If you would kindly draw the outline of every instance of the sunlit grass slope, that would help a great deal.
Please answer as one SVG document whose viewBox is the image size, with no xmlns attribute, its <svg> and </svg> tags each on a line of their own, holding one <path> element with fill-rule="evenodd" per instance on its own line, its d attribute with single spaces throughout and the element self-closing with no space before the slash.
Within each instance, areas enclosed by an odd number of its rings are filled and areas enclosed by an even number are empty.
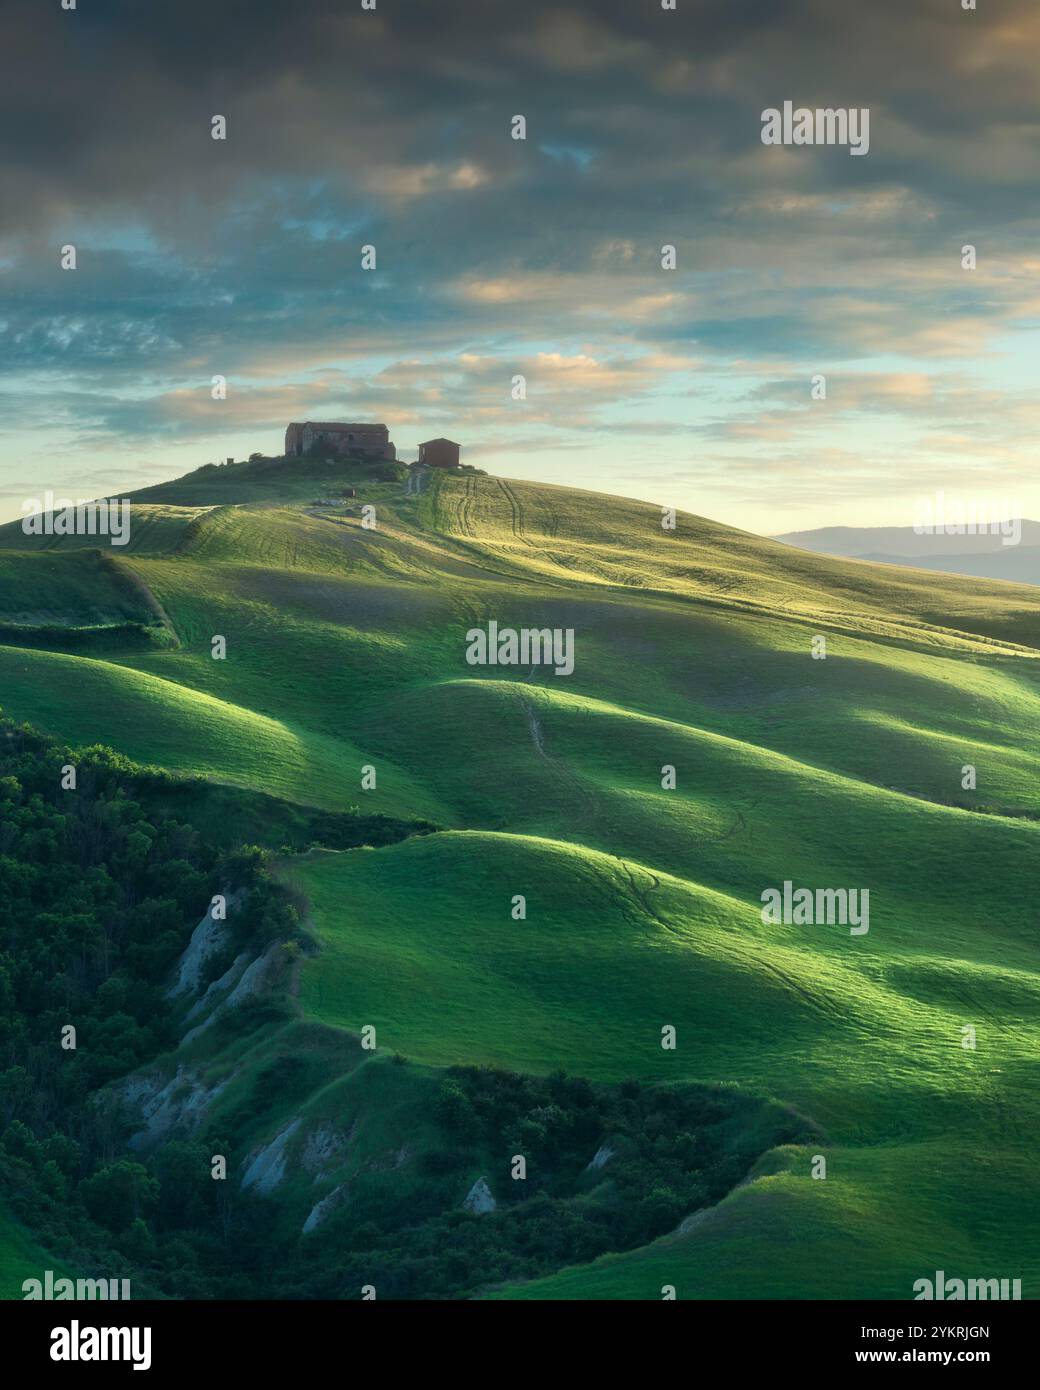
<svg viewBox="0 0 1040 1390">
<path fill-rule="evenodd" d="M 660 1299 L 665 1286 L 674 1286 L 678 1298 L 862 1299 L 866 1290 L 875 1298 L 913 1299 L 915 1282 L 941 1269 L 965 1277 L 1023 1277 L 1022 1297 L 1034 1296 L 1038 1271 L 1034 1222 L 1021 1225 L 1025 1193 L 1033 1194 L 1035 1179 L 1020 1146 L 1005 1147 L 972 1133 L 965 1140 L 912 1141 L 868 1147 L 821 1146 L 829 1164 L 825 1180 L 811 1178 L 808 1150 L 789 1148 L 773 1152 L 759 1165 L 750 1183 L 739 1187 L 688 1231 L 621 1255 L 606 1256 L 592 1264 L 502 1290 L 493 1297 L 533 1299 Z"/>
<path fill-rule="evenodd" d="M 1032 1065 L 1040 1022 L 1040 983 L 1032 971 L 1029 927 L 995 929 L 979 947 L 983 963 L 965 960 L 971 941 L 942 935 L 943 909 L 892 912 L 875 886 L 868 934 L 855 938 L 842 926 L 763 925 L 755 902 L 664 873 L 631 858 L 607 856 L 563 842 L 480 832 L 454 832 L 377 851 L 359 851 L 308 859 L 294 869 L 311 898 L 326 948 L 303 972 L 302 996 L 308 1009 L 328 1022 L 380 1023 L 389 1045 L 421 1060 L 445 1064 L 473 1056 L 535 1070 L 583 1069 L 605 1080 L 632 1075 L 659 1080 L 697 1075 L 709 1059 L 709 1079 L 739 1082 L 792 1100 L 848 1137 L 882 1121 L 904 1123 L 912 1112 L 917 1129 L 943 1127 L 953 1098 L 970 1096 L 977 1106 L 1002 1093 L 1007 1076 L 993 1065 L 1019 1070 Z M 680 1041 L 675 1053 L 660 1048 L 661 1027 L 676 1025 Z M 980 1046 L 972 1053 L 960 1046 L 965 1022 L 977 1026 Z M 526 899 L 526 919 L 515 920 L 510 909 L 517 893 Z M 798 881 L 823 882 L 820 867 Z"/>
<path fill-rule="evenodd" d="M 482 1063 L 541 1072 L 560 1067 L 598 1079 L 725 1081 L 792 1104 L 823 1128 L 827 1179 L 811 1178 L 809 1150 L 782 1150 L 687 1233 L 506 1293 L 510 1296 L 657 1297 L 668 1283 L 682 1296 L 910 1297 L 912 1281 L 941 1268 L 971 1277 L 1020 1277 L 1036 1297 L 1040 1187 L 1031 1153 L 1037 1127 L 1040 1008 L 1033 899 L 1040 846 L 1040 595 L 1032 588 L 812 556 L 682 513 L 670 532 L 653 504 L 479 476 L 426 477 L 419 493 L 402 478 L 356 478 L 357 502 L 318 509 L 330 475 L 301 467 L 206 471 L 146 493 L 115 591 L 94 551 L 58 543 L 34 548 L 0 532 L 0 614 L 45 612 L 71 625 L 120 616 L 113 592 L 137 600 L 171 634 L 168 644 L 84 654 L 0 645 L 0 705 L 73 743 L 106 741 L 141 760 L 332 810 L 350 807 L 437 822 L 443 833 L 378 850 L 310 854 L 287 871 L 309 896 L 320 950 L 301 970 L 299 1003 L 306 1019 L 350 1030 L 375 1023 L 381 1044 L 423 1064 Z M 466 631 L 494 619 L 501 625 L 574 629 L 575 671 L 467 665 Z M 783 883 L 870 891 L 870 932 L 761 923 L 760 893 Z M 361 503 L 376 506 L 375 529 L 362 526 Z M 664 1026 L 676 1028 L 676 1050 L 660 1048 Z"/>
<path fill-rule="evenodd" d="M 0 1207 L 0 1300 L 24 1299 L 23 1282 L 30 1279 L 44 1280 L 46 1270 L 51 1270 L 55 1278 L 76 1277 L 61 1259 L 43 1250 L 8 1212 Z"/>
</svg>

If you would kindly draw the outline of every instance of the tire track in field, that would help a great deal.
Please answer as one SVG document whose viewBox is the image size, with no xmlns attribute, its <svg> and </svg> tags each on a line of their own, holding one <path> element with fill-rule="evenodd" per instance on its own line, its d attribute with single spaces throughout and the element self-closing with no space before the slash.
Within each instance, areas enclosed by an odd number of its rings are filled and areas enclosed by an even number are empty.
<svg viewBox="0 0 1040 1390">
<path fill-rule="evenodd" d="M 534 544 L 526 535 L 522 505 L 514 491 L 502 478 L 495 478 L 496 482 L 511 511 L 511 520 L 512 532 L 515 537 L 527 546 L 534 548 Z"/>
<path fill-rule="evenodd" d="M 672 935 L 681 938 L 685 935 L 657 911 L 648 894 L 660 888 L 661 882 L 659 877 L 643 866 L 637 866 L 652 880 L 648 888 L 640 887 L 630 864 L 620 855 L 615 855 L 628 880 L 632 897 L 645 914 Z M 787 989 L 798 995 L 816 1012 L 832 1021 L 837 1017 L 844 1017 L 838 1009 L 814 994 L 779 966 L 760 955 L 758 964 L 771 974 Z"/>
<path fill-rule="evenodd" d="M 547 763 L 564 786 L 568 789 L 584 812 L 583 819 L 587 828 L 591 827 L 599 820 L 600 810 L 597 800 L 579 776 L 562 760 L 550 752 L 546 742 L 544 730 L 532 700 L 518 690 L 518 697 L 526 719 L 536 754 Z"/>
<path fill-rule="evenodd" d="M 466 537 L 475 538 L 477 534 L 473 524 L 472 517 L 473 506 L 475 499 L 475 490 L 474 479 L 467 475 L 464 481 L 465 485 L 463 493 L 458 502 L 455 512 L 459 533 Z"/>
</svg>

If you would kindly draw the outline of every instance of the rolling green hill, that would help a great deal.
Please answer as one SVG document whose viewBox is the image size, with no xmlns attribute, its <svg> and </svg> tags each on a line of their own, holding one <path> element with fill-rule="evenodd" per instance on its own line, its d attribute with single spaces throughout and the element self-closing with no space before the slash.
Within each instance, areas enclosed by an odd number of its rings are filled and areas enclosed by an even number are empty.
<svg viewBox="0 0 1040 1390">
<path fill-rule="evenodd" d="M 808 1145 L 779 1144 L 757 1159 L 749 1179 L 670 1237 L 496 1290 L 495 1297 L 658 1298 L 667 1284 L 681 1297 L 911 1297 L 913 1280 L 940 1268 L 963 1277 L 1020 1277 L 1027 1298 L 1040 1291 L 1040 1181 L 1035 1172 L 1040 995 L 1034 890 L 1040 853 L 1040 593 L 1029 587 L 815 556 L 689 515 L 665 531 L 652 504 L 463 473 L 423 476 L 268 461 L 202 471 L 134 498 L 130 546 L 114 554 L 0 527 L 0 705 L 70 744 L 107 743 L 136 760 L 325 813 L 357 809 L 441 828 L 391 845 L 285 856 L 283 878 L 306 898 L 316 949 L 294 972 L 289 996 L 298 1019 L 262 1045 L 280 1056 L 375 1025 L 381 1046 L 426 1069 L 485 1065 L 542 1076 L 560 1069 L 598 1083 L 717 1084 L 791 1108 L 822 1137 Z M 870 890 L 869 932 L 761 922 L 761 892 L 783 884 Z M 466 664 L 466 632 L 494 620 L 501 626 L 574 630 L 575 670 Z M 352 1060 L 343 1078 L 316 1070 L 316 1088 L 361 1085 Z M 293 1112 L 290 1102 L 249 1134 L 269 1139 Z M 359 494 L 333 508 L 313 505 L 343 481 Z M 206 1042 L 195 1051 L 216 1074 L 231 1064 Z M 488 1181 L 508 1185 L 509 1153 Z M 826 1179 L 812 1178 L 813 1155 L 827 1158 Z"/>
</svg>

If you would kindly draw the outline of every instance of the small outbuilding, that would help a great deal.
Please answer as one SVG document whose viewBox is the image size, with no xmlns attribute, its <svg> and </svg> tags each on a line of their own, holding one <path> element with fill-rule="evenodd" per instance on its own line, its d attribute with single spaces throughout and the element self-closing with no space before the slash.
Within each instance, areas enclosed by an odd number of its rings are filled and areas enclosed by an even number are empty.
<svg viewBox="0 0 1040 1390">
<path fill-rule="evenodd" d="M 419 444 L 418 461 L 420 465 L 438 468 L 458 468 L 460 463 L 460 447 L 458 443 L 445 438 L 437 438 Z"/>
</svg>

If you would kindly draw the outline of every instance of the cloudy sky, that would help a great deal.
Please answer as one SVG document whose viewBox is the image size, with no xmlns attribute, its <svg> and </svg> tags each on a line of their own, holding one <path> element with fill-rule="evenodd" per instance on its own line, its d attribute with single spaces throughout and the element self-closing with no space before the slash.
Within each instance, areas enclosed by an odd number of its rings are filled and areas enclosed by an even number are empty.
<svg viewBox="0 0 1040 1390">
<path fill-rule="evenodd" d="M 1040 477 L 1035 458 L 1040 297 L 1040 8 L 1031 0 L 869 0 L 678 0 L 675 12 L 652 0 L 383 0 L 370 12 L 357 0 L 121 0 L 4 0 L 0 111 L 0 518 L 46 488 L 84 497 L 122 492 L 228 456 L 280 452 L 286 422 L 305 418 L 385 420 L 405 459 L 421 439 L 443 434 L 462 441 L 468 461 L 494 472 L 649 498 L 766 533 L 825 524 L 910 524 L 922 496 L 1016 500 L 1026 515 L 1040 516 Z M 783 104 L 870 108 L 870 148 L 763 146 L 761 111 Z M 811 400 L 810 379 L 825 374 L 827 400 Z M 76 246 L 77 269 L 61 270 L 62 246 Z M 227 377 L 227 400 L 212 400 L 212 376 Z M 227 140 L 210 138 L 215 114 L 227 117 Z M 977 269 L 963 270 L 961 247 L 977 246 Z M 361 269 L 364 244 L 376 246 L 377 270 Z M 526 117 L 527 140 L 510 138 L 514 115 Z M 514 375 L 527 377 L 527 400 L 512 399 Z M 676 246 L 676 269 L 661 269 L 663 245 Z"/>
</svg>

